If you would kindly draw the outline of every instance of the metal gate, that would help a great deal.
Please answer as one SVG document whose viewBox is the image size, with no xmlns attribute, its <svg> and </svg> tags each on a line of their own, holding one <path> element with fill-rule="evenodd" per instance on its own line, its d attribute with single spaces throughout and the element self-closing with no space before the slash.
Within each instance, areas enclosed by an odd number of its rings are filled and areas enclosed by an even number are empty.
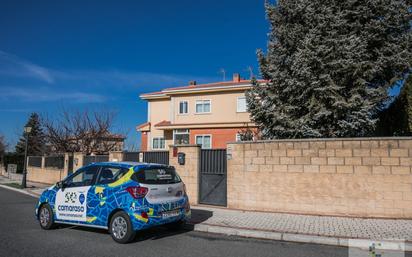
<svg viewBox="0 0 412 257">
<path fill-rule="evenodd" d="M 124 152 L 123 159 L 125 161 L 143 162 L 152 163 L 157 163 L 162 164 L 169 165 L 169 151 L 148 151 L 144 152 Z"/>
<path fill-rule="evenodd" d="M 215 149 L 209 150 L 201 149 L 200 160 L 200 174 L 199 197 L 199 203 L 206 204 L 223 206 L 227 206 L 227 162 L 226 149 Z"/>
</svg>

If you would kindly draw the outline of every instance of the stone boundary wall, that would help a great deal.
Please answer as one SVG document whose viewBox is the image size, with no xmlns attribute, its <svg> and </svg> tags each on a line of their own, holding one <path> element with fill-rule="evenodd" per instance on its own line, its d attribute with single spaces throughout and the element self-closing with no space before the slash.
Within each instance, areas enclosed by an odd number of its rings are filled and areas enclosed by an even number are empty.
<svg viewBox="0 0 412 257">
<path fill-rule="evenodd" d="M 238 209 L 298 213 L 306 214 L 372 217 L 412 218 L 412 177 L 411 173 L 412 159 L 412 138 L 358 138 L 356 139 L 329 139 L 283 140 L 234 143 L 228 144 L 228 207 Z"/>
<path fill-rule="evenodd" d="M 28 167 L 27 180 L 33 182 L 37 182 L 47 184 L 53 184 L 59 181 L 60 181 L 67 176 L 67 170 L 61 169 L 48 168 Z"/>
<path fill-rule="evenodd" d="M 201 149 L 199 145 L 179 145 L 175 146 L 169 146 L 169 165 L 174 166 L 177 172 L 185 184 L 187 193 L 191 204 L 198 204 L 199 178 L 199 174 L 200 152 Z M 185 153 L 185 165 L 180 165 L 178 162 L 178 158 L 173 156 L 173 148 L 177 148 L 175 152 L 181 152 Z"/>
<path fill-rule="evenodd" d="M 69 154 L 67 153 L 65 154 L 64 163 L 64 167 L 65 168 L 61 169 L 50 167 L 45 167 L 45 159 L 44 155 L 42 158 L 42 162 L 41 167 L 39 167 L 29 166 L 28 159 L 26 160 L 27 162 L 27 181 L 43 183 L 48 184 L 53 184 L 65 178 L 68 174 L 68 164 Z"/>
</svg>

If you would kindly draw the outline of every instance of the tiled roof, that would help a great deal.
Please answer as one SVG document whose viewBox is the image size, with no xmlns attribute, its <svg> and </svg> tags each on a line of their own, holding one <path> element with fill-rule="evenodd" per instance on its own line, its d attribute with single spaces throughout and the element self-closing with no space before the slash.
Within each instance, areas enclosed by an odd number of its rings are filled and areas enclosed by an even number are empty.
<svg viewBox="0 0 412 257">
<path fill-rule="evenodd" d="M 146 126 L 149 126 L 150 124 L 150 122 L 146 122 L 142 124 L 137 126 L 136 129 L 140 129 Z"/>
<path fill-rule="evenodd" d="M 181 86 L 177 87 L 167 88 L 161 91 L 142 94 L 142 96 L 155 96 L 157 95 L 166 94 L 167 92 L 184 90 L 188 89 L 192 90 L 193 89 L 206 89 L 220 87 L 226 86 L 247 85 L 251 83 L 251 80 L 241 80 L 239 81 L 231 81 L 219 82 L 203 84 L 195 85 Z M 265 82 L 265 80 L 258 80 L 258 82 Z"/>
<path fill-rule="evenodd" d="M 154 125 L 155 127 L 162 126 L 168 126 L 172 124 L 170 121 L 168 121 L 164 120 Z"/>
</svg>

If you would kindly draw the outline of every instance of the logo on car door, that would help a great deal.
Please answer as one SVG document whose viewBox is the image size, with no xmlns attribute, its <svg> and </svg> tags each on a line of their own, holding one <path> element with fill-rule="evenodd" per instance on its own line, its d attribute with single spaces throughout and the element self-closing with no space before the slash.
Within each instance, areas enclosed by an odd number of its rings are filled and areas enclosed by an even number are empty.
<svg viewBox="0 0 412 257">
<path fill-rule="evenodd" d="M 88 191 L 90 187 L 88 186 L 86 187 L 80 187 L 66 188 L 62 191 L 61 189 L 57 192 L 55 206 L 56 204 L 56 216 L 58 220 L 77 221 L 86 221 L 87 206 L 86 202 L 87 196 Z"/>
</svg>

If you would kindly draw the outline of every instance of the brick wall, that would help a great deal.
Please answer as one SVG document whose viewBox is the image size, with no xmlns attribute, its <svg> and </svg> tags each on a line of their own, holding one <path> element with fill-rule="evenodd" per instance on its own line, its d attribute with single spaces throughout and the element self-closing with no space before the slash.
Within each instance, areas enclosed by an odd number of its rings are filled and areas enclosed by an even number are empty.
<svg viewBox="0 0 412 257">
<path fill-rule="evenodd" d="M 412 158 L 412 138 L 365 138 L 336 140 L 332 139 L 306 140 L 289 140 L 267 141 L 251 143 L 233 143 L 228 145 L 228 153 L 232 156 L 228 162 L 228 207 L 241 209 L 316 214 L 373 217 L 383 217 L 412 218 L 412 178 L 411 174 Z"/>
<path fill-rule="evenodd" d="M 222 149 L 226 148 L 228 142 L 231 142 L 236 141 L 236 135 L 240 130 L 241 132 L 241 128 L 215 128 L 211 129 L 191 129 L 190 132 L 190 143 L 192 144 L 196 144 L 196 135 L 211 135 L 212 139 L 212 148 L 217 149 Z"/>
<path fill-rule="evenodd" d="M 178 164 L 178 158 L 173 156 L 173 146 L 169 146 L 169 164 L 175 167 L 178 173 L 186 186 L 186 191 L 188 195 L 191 204 L 197 204 L 198 202 L 199 179 L 198 175 L 199 171 L 200 155 L 200 145 L 186 145 L 184 146 L 176 146 L 178 152 L 182 152 L 186 154 L 185 157 L 185 165 Z"/>
</svg>

